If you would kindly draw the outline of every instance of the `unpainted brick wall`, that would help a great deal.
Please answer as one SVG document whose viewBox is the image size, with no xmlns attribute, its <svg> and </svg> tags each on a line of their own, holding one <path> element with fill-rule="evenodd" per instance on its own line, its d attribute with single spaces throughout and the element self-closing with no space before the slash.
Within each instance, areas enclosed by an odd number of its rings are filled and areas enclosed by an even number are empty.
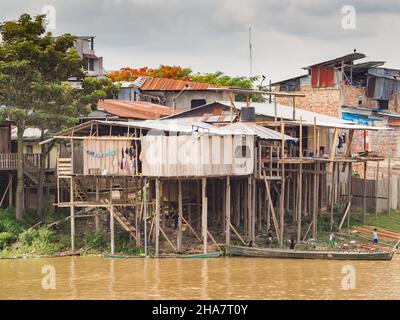
<svg viewBox="0 0 400 320">
<path fill-rule="evenodd" d="M 339 89 L 333 88 L 313 88 L 309 85 L 302 85 L 300 91 L 292 92 L 291 93 L 305 94 L 305 97 L 296 97 L 296 107 L 306 110 L 327 115 L 336 117 L 340 117 L 340 93 Z M 277 97 L 277 102 L 280 104 L 292 106 L 292 98 L 282 97 Z"/>
</svg>

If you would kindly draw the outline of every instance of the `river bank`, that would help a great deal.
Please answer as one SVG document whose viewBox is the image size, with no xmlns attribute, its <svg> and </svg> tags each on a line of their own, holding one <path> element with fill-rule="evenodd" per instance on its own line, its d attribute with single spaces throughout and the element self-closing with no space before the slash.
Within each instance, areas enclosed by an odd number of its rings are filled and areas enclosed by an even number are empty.
<svg viewBox="0 0 400 320">
<path fill-rule="evenodd" d="M 95 232 L 92 224 L 88 221 L 79 225 L 79 231 L 76 242 L 77 252 L 70 252 L 70 238 L 69 223 L 67 213 L 48 214 L 45 219 L 40 219 L 33 213 L 26 214 L 23 221 L 16 221 L 13 209 L 0 209 L 0 259 L 18 259 L 59 257 L 71 255 L 92 256 L 101 256 L 108 255 L 110 251 L 109 234 L 105 231 Z M 319 241 L 309 240 L 296 245 L 296 249 L 303 250 L 332 250 L 328 244 L 329 234 L 327 216 L 321 215 L 319 223 Z M 337 247 L 333 249 L 338 251 L 358 246 L 369 246 L 372 239 L 372 234 L 368 237 L 348 232 L 344 229 L 337 237 Z M 144 257 L 144 248 L 136 248 L 126 232 L 122 230 L 116 234 L 116 255 Z M 400 231 L 400 215 L 397 211 L 390 216 L 382 214 L 377 217 L 371 216 L 366 220 L 366 225 L 393 230 Z M 186 244 L 186 250 L 181 254 L 196 254 L 202 252 L 201 242 L 192 241 Z M 351 215 L 350 228 L 362 225 L 362 217 L 361 213 L 354 212 Z M 266 246 L 266 235 L 257 238 L 255 245 L 261 247 Z M 383 241 L 382 248 L 389 249 L 395 245 L 394 241 Z M 171 249 L 167 245 L 161 253 L 171 254 Z M 148 255 L 155 255 L 150 243 L 148 250 Z M 210 246 L 210 251 L 218 251 L 222 249 L 216 246 Z M 220 242 L 223 243 L 223 234 Z M 107 230 L 106 225 L 103 230 Z M 284 244 L 288 246 L 288 241 Z M 277 246 L 276 242 L 273 246 Z"/>
</svg>

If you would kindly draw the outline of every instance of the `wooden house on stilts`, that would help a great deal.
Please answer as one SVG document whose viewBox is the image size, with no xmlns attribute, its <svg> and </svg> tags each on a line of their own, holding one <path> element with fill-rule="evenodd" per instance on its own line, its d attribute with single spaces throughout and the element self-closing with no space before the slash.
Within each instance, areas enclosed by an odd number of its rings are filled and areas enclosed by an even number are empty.
<svg viewBox="0 0 400 320">
<path fill-rule="evenodd" d="M 70 208 L 71 234 L 71 248 L 75 250 L 75 222 L 77 218 L 94 217 L 96 228 L 100 228 L 100 216 L 107 216 L 109 222 L 111 253 L 115 254 L 115 221 L 130 234 L 137 247 L 152 248 L 156 256 L 169 251 L 182 253 L 195 249 L 193 244 L 200 244 L 203 252 L 218 249 L 234 240 L 246 245 L 252 240 L 254 244 L 271 228 L 280 247 L 286 246 L 286 239 L 295 238 L 299 241 L 308 238 L 317 238 L 318 217 L 322 214 L 329 215 L 333 227 L 335 203 L 343 203 L 340 215 L 340 229 L 349 217 L 351 202 L 350 187 L 353 163 L 382 160 L 382 158 L 351 154 L 352 133 L 356 130 L 378 130 L 378 128 L 323 121 L 315 114 L 312 120 L 302 118 L 302 111 L 296 110 L 300 118 L 285 119 L 284 115 L 260 118 L 256 108 L 245 106 L 239 107 L 232 103 L 201 107 L 161 120 L 124 122 L 102 121 L 90 121 L 56 134 L 51 138 L 59 141 L 57 168 L 57 206 Z M 338 140 L 342 131 L 347 133 L 346 151 L 337 155 Z"/>
</svg>

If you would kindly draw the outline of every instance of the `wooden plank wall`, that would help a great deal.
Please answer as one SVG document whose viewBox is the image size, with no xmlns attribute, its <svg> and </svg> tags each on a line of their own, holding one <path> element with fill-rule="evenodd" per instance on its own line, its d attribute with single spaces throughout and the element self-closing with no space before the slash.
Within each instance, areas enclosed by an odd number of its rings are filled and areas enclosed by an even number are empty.
<svg viewBox="0 0 400 320">
<path fill-rule="evenodd" d="M 388 210 L 388 184 L 390 180 L 390 184 L 391 182 L 390 190 L 391 198 L 390 196 L 391 209 L 398 210 L 400 209 L 400 176 L 391 176 L 390 179 L 386 176 L 380 176 L 378 183 L 378 190 L 377 211 L 380 212 Z M 362 178 L 358 178 L 352 177 L 352 192 L 353 196 L 359 196 L 354 198 L 353 197 L 352 207 L 363 209 L 363 197 L 364 189 L 364 181 Z M 375 180 L 367 180 L 367 188 L 366 192 L 367 198 L 367 212 L 375 212 Z"/>
<path fill-rule="evenodd" d="M 124 140 L 106 140 L 90 139 L 83 141 L 83 172 L 85 175 L 92 174 L 97 171 L 101 175 L 106 169 L 109 175 L 132 176 L 133 174 L 131 169 L 132 161 L 129 156 L 125 154 L 125 150 L 131 148 L 131 142 Z M 89 152 L 94 152 L 105 153 L 115 151 L 115 155 L 113 156 L 96 157 L 87 153 Z M 120 162 L 122 159 L 122 150 L 124 150 L 124 161 L 128 160 L 128 165 L 121 169 Z"/>
<path fill-rule="evenodd" d="M 248 158 L 244 159 L 235 157 L 235 149 L 243 144 L 243 139 L 231 136 L 216 136 L 204 135 L 199 137 L 190 135 L 185 136 L 149 136 L 143 137 L 142 143 L 143 153 L 143 175 L 151 177 L 168 177 L 209 176 L 246 175 L 253 173 L 254 169 L 254 137 L 249 135 L 245 141 L 251 153 Z"/>
</svg>

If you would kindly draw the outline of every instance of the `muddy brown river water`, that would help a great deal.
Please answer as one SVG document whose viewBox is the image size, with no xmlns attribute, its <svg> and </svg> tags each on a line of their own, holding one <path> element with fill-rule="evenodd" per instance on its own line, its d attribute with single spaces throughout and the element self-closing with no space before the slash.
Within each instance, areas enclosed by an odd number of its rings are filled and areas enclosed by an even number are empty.
<svg viewBox="0 0 400 320">
<path fill-rule="evenodd" d="M 147 259 L 111 260 L 98 257 L 75 257 L 40 259 L 0 260 L 0 299 L 230 299 L 400 299 L 400 256 L 396 255 L 393 261 L 385 262 L 288 260 L 278 260 L 243 258 L 224 258 L 204 260 L 166 259 Z"/>
</svg>

